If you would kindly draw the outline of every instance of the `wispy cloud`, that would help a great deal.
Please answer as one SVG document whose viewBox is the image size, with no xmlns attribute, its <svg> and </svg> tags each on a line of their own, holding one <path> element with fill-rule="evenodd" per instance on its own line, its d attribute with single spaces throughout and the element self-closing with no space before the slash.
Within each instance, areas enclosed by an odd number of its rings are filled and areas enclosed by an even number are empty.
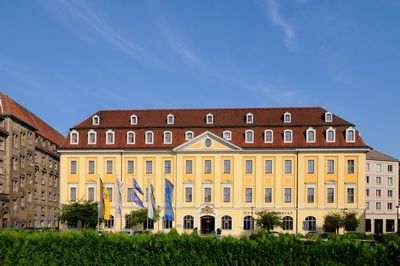
<svg viewBox="0 0 400 266">
<path fill-rule="evenodd" d="M 293 41 L 294 42 L 296 38 L 296 33 L 292 26 L 281 14 L 279 4 L 275 1 L 277 0 L 265 0 L 266 8 L 268 15 L 272 22 L 280 27 L 281 27 L 284 32 L 285 36 L 285 44 L 288 50 L 290 51 L 294 51 L 295 49 Z"/>
</svg>

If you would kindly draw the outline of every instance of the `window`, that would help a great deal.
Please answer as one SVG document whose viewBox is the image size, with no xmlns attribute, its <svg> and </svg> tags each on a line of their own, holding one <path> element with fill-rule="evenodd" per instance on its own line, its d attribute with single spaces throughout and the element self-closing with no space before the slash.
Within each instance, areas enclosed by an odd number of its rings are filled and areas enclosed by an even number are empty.
<svg viewBox="0 0 400 266">
<path fill-rule="evenodd" d="M 88 144 L 96 144 L 97 135 L 95 131 L 94 130 L 90 130 L 88 133 Z"/>
<path fill-rule="evenodd" d="M 174 115 L 173 114 L 169 114 L 167 117 L 167 124 L 171 124 L 170 125 L 174 124 Z"/>
<path fill-rule="evenodd" d="M 171 229 L 172 227 L 172 220 L 167 220 L 166 221 L 165 216 L 163 216 L 163 228 L 166 229 Z"/>
<path fill-rule="evenodd" d="M 354 203 L 355 197 L 355 190 L 354 186 L 350 186 L 348 187 L 347 188 L 347 203 Z"/>
<path fill-rule="evenodd" d="M 185 140 L 190 140 L 194 138 L 194 133 L 192 131 L 188 131 L 186 132 L 185 133 Z"/>
<path fill-rule="evenodd" d="M 153 168 L 152 165 L 153 167 L 153 162 L 151 161 L 145 161 L 145 174 L 152 174 L 153 172 L 152 173 Z"/>
<path fill-rule="evenodd" d="M 316 139 L 316 130 L 310 127 L 310 128 L 307 129 L 306 134 L 306 141 L 309 143 L 315 143 Z"/>
<path fill-rule="evenodd" d="M 245 216 L 243 220 L 243 229 L 246 230 L 253 230 L 254 228 L 254 218 L 251 216 Z"/>
<path fill-rule="evenodd" d="M 0 160 L 0 174 L 4 174 L 4 164 L 3 160 Z"/>
<path fill-rule="evenodd" d="M 223 134 L 223 138 L 226 140 L 230 141 L 232 137 L 232 135 L 231 131 L 224 131 Z"/>
<path fill-rule="evenodd" d="M 127 144 L 135 144 L 135 132 L 131 131 L 127 132 Z"/>
<path fill-rule="evenodd" d="M 171 174 L 171 160 L 165 160 L 164 163 L 164 174 Z"/>
<path fill-rule="evenodd" d="M 205 186 L 204 189 L 204 202 L 211 202 L 212 195 L 210 194 L 212 194 L 212 190 L 211 186 Z"/>
<path fill-rule="evenodd" d="M 254 141 L 254 134 L 252 130 L 246 130 L 245 133 L 245 143 L 253 143 Z"/>
<path fill-rule="evenodd" d="M 307 160 L 307 173 L 310 174 L 314 174 L 315 172 L 314 165 L 315 167 L 315 161 L 313 160 Z"/>
<path fill-rule="evenodd" d="M 164 133 L 164 144 L 171 144 L 172 142 L 172 132 L 168 131 L 167 131 L 165 132 Z"/>
<path fill-rule="evenodd" d="M 109 197 L 110 202 L 114 201 L 113 200 L 113 189 L 112 185 L 107 185 L 106 189 Z"/>
<path fill-rule="evenodd" d="M 70 144 L 78 144 L 79 140 L 79 135 L 77 131 L 73 130 L 72 132 L 71 130 L 70 137 Z"/>
<path fill-rule="evenodd" d="M 326 132 L 326 142 L 335 142 L 335 130 L 331 127 L 327 129 Z"/>
<path fill-rule="evenodd" d="M 224 230 L 231 230 L 232 228 L 232 218 L 229 216 L 226 215 L 221 218 L 221 228 Z"/>
<path fill-rule="evenodd" d="M 395 220 L 391 219 L 387 219 L 386 222 L 386 232 L 394 232 L 395 230 Z"/>
<path fill-rule="evenodd" d="M 147 131 L 145 134 L 145 144 L 153 144 L 153 132 L 151 131 Z"/>
<path fill-rule="evenodd" d="M 284 203 L 291 203 L 291 188 L 284 188 Z"/>
<path fill-rule="evenodd" d="M 77 189 L 76 185 L 72 186 L 71 184 L 70 189 L 70 202 L 76 202 L 77 194 Z"/>
<path fill-rule="evenodd" d="M 112 215 L 110 215 L 110 220 L 105 220 L 105 227 L 108 228 L 114 228 L 114 216 Z"/>
<path fill-rule="evenodd" d="M 393 190 L 388 190 L 387 192 L 387 196 L 388 198 L 392 198 L 393 196 Z"/>
<path fill-rule="evenodd" d="M 333 174 L 334 172 L 334 160 L 329 159 L 328 161 L 327 159 L 327 173 L 329 174 Z"/>
<path fill-rule="evenodd" d="M 393 206 L 391 202 L 387 203 L 387 208 L 388 210 L 392 210 L 393 208 Z"/>
<path fill-rule="evenodd" d="M 248 113 L 247 115 L 246 113 L 246 123 L 250 124 L 253 123 L 253 118 L 254 118 L 252 113 Z"/>
<path fill-rule="evenodd" d="M 370 207 L 370 202 L 366 202 L 366 209 L 369 209 Z"/>
<path fill-rule="evenodd" d="M 291 174 L 292 172 L 292 160 L 284 160 L 284 173 L 287 174 Z"/>
<path fill-rule="evenodd" d="M 283 222 L 282 227 L 283 230 L 293 230 L 293 218 L 289 216 L 284 216 L 282 222 Z"/>
<path fill-rule="evenodd" d="M 98 115 L 96 115 L 92 117 L 92 124 L 95 125 L 99 125 L 100 123 L 100 119 Z"/>
<path fill-rule="evenodd" d="M 0 138 L 0 150 L 3 151 L 4 151 L 5 146 L 4 141 L 4 139 L 2 138 Z"/>
<path fill-rule="evenodd" d="M 355 161 L 353 160 L 347 160 L 347 173 L 350 174 L 354 174 L 355 168 Z"/>
<path fill-rule="evenodd" d="M 381 202 L 376 202 L 376 208 L 377 210 L 381 210 Z"/>
<path fill-rule="evenodd" d="M 393 177 L 389 177 L 388 176 L 387 181 L 388 186 L 392 186 L 393 184 Z"/>
<path fill-rule="evenodd" d="M 376 191 L 376 197 L 381 197 L 381 191 L 382 190 L 378 189 Z"/>
<path fill-rule="evenodd" d="M 204 173 L 207 174 L 211 174 L 212 168 L 211 164 L 211 160 L 205 160 L 204 163 Z"/>
<path fill-rule="evenodd" d="M 371 219 L 367 219 L 366 218 L 365 223 L 366 232 L 371 232 Z"/>
<path fill-rule="evenodd" d="M 192 160 L 186 160 L 185 162 L 186 168 L 185 166 L 186 172 L 186 174 L 192 174 L 192 165 L 193 167 L 192 162 Z"/>
<path fill-rule="evenodd" d="M 223 188 L 223 202 L 225 202 L 226 203 L 231 201 L 231 189 L 229 185 L 224 185 Z"/>
<path fill-rule="evenodd" d="M 316 218 L 312 216 L 309 216 L 305 218 L 304 226 L 304 230 L 307 231 L 316 231 Z"/>
<path fill-rule="evenodd" d="M 76 174 L 77 172 L 77 161 L 73 160 L 71 161 L 70 162 L 70 174 Z"/>
<path fill-rule="evenodd" d="M 112 174 L 113 172 L 113 161 L 111 160 L 107 160 L 106 163 L 106 174 Z"/>
<path fill-rule="evenodd" d="M 366 189 L 366 197 L 369 197 L 370 195 L 370 190 L 368 189 Z"/>
<path fill-rule="evenodd" d="M 366 163 L 366 172 L 370 172 L 370 163 Z"/>
<path fill-rule="evenodd" d="M 334 186 L 328 186 L 327 189 L 327 203 L 334 203 L 335 196 L 334 193 Z"/>
<path fill-rule="evenodd" d="M 223 162 L 223 168 L 224 174 L 230 174 L 231 172 L 231 160 L 227 159 L 224 159 Z"/>
<path fill-rule="evenodd" d="M 246 188 L 245 191 L 245 201 L 248 203 L 252 202 L 252 188 Z"/>
<path fill-rule="evenodd" d="M 308 185 L 307 188 L 307 203 L 314 203 L 315 199 L 315 185 Z"/>
<path fill-rule="evenodd" d="M 292 143 L 292 131 L 290 130 L 285 130 L 284 133 L 284 143 Z"/>
<path fill-rule="evenodd" d="M 376 178 L 376 183 L 377 185 L 381 185 L 381 178 L 382 177 L 378 176 Z"/>
<path fill-rule="evenodd" d="M 193 229 L 194 227 L 194 220 L 193 216 L 189 215 L 185 215 L 187 216 L 184 216 L 183 221 L 183 225 L 184 229 Z"/>
<path fill-rule="evenodd" d="M 245 170 L 246 174 L 252 174 L 253 172 L 253 161 L 251 160 L 245 160 Z"/>
<path fill-rule="evenodd" d="M 186 184 L 185 187 L 185 202 L 192 202 L 193 196 L 193 188 L 191 184 Z"/>
<path fill-rule="evenodd" d="M 89 160 L 88 163 L 88 174 L 94 174 L 95 172 L 95 161 L 93 160 Z"/>
<path fill-rule="evenodd" d="M 380 173 L 382 172 L 382 165 L 380 164 L 376 164 L 375 167 L 375 172 Z"/>
<path fill-rule="evenodd" d="M 137 125 L 138 121 L 138 117 L 135 115 L 131 115 L 130 120 L 130 124 L 133 125 Z"/>
<path fill-rule="evenodd" d="M 143 226 L 144 230 L 150 229 L 154 229 L 154 220 L 150 219 L 147 220 L 147 221 L 143 223 Z"/>
<path fill-rule="evenodd" d="M 132 160 L 128 160 L 127 163 L 127 170 L 128 174 L 133 174 L 134 172 L 134 161 Z"/>
<path fill-rule="evenodd" d="M 94 188 L 95 187 L 91 186 L 89 187 L 88 188 L 88 201 L 90 202 L 94 202 Z"/>
<path fill-rule="evenodd" d="M 369 184 L 370 182 L 370 177 L 368 176 L 366 176 L 366 184 Z"/>
<path fill-rule="evenodd" d="M 213 115 L 210 113 L 206 115 L 206 124 L 213 124 Z"/>
<path fill-rule="evenodd" d="M 265 188 L 264 190 L 265 194 L 264 192 L 265 203 L 271 203 L 272 201 L 272 188 Z"/>
<path fill-rule="evenodd" d="M 393 165 L 387 165 L 387 171 L 388 173 L 392 173 L 393 171 Z"/>
<path fill-rule="evenodd" d="M 284 113 L 284 123 L 290 123 L 291 121 L 291 114 L 289 112 L 285 112 L 287 113 Z"/>
<path fill-rule="evenodd" d="M 333 119 L 332 113 L 328 112 L 326 112 L 325 115 L 325 122 L 332 122 L 332 117 Z"/>
<path fill-rule="evenodd" d="M 114 144 L 114 131 L 112 130 L 107 130 L 106 135 L 106 144 Z"/>
<path fill-rule="evenodd" d="M 264 142 L 267 143 L 272 143 L 273 141 L 273 131 L 271 130 L 265 130 L 264 133 Z"/>
<path fill-rule="evenodd" d="M 353 128 L 350 128 L 346 129 L 346 142 L 355 142 L 355 130 Z"/>
<path fill-rule="evenodd" d="M 272 160 L 265 160 L 264 163 L 264 168 L 265 168 L 264 170 L 265 174 L 271 174 L 272 172 Z"/>
<path fill-rule="evenodd" d="M 127 188 L 127 202 L 133 202 L 133 195 L 134 191 L 133 188 Z"/>
</svg>

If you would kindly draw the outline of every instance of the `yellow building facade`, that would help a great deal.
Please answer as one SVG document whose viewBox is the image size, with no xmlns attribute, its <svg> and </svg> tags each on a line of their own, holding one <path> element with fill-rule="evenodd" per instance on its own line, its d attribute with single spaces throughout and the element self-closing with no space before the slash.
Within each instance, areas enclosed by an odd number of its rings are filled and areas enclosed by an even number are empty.
<svg viewBox="0 0 400 266">
<path fill-rule="evenodd" d="M 175 228 L 179 232 L 192 232 L 195 227 L 202 234 L 210 233 L 220 228 L 223 235 L 240 235 L 257 229 L 254 223 L 258 210 L 280 211 L 284 226 L 275 230 L 293 233 L 303 233 L 322 230 L 324 216 L 331 211 L 356 211 L 362 221 L 365 215 L 365 166 L 367 146 L 363 143 L 353 125 L 320 108 L 301 108 L 267 109 L 225 109 L 101 111 L 71 129 L 69 136 L 60 150 L 61 157 L 60 200 L 63 205 L 80 200 L 100 201 L 99 176 L 110 193 L 112 220 L 101 226 L 106 230 L 118 231 L 125 229 L 125 215 L 139 208 L 132 198 L 134 177 L 144 192 L 149 185 L 153 185 L 156 204 L 160 211 L 160 219 L 149 228 L 155 232 Z M 174 222 L 164 221 L 164 184 L 166 178 L 174 184 L 173 196 Z M 121 179 L 124 186 L 122 193 L 122 216 L 116 213 L 117 178 Z M 264 121 L 260 118 L 268 117 L 277 116 L 276 120 Z M 336 122 L 326 122 L 326 115 L 331 115 Z M 147 197 L 138 194 L 146 206 Z M 290 122 L 285 121 L 285 114 L 290 114 Z M 207 119 L 212 115 L 212 125 Z M 173 124 L 168 120 L 173 114 Z M 358 230 L 363 231 L 363 221 Z M 218 118 L 223 119 L 221 123 L 217 123 Z M 328 137 L 334 131 L 334 138 Z M 136 123 L 132 123 L 132 118 L 136 118 Z M 187 120 L 179 121 L 182 116 Z M 253 116 L 250 121 L 249 114 Z"/>
</svg>

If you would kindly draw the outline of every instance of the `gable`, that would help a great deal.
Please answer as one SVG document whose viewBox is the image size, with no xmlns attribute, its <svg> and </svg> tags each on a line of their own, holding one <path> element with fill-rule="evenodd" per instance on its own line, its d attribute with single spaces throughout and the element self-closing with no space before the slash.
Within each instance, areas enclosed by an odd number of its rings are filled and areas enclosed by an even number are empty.
<svg viewBox="0 0 400 266">
<path fill-rule="evenodd" d="M 235 151 L 242 150 L 241 148 L 208 131 L 206 131 L 200 135 L 175 148 L 174 151 L 178 152 L 195 151 L 193 152 L 200 151 L 211 151 L 209 152 L 218 151 Z"/>
</svg>

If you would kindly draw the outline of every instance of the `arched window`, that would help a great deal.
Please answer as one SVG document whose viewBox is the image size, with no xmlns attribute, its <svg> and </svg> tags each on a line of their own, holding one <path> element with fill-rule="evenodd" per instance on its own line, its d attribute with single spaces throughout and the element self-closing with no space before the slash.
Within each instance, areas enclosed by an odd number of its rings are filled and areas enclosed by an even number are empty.
<svg viewBox="0 0 400 266">
<path fill-rule="evenodd" d="M 114 228 L 114 216 L 112 215 L 110 215 L 110 219 L 109 220 L 105 220 L 105 227 L 108 228 Z"/>
<path fill-rule="evenodd" d="M 355 142 L 355 130 L 351 127 L 347 129 L 346 130 L 346 142 Z"/>
<path fill-rule="evenodd" d="M 114 144 L 114 131 L 110 129 L 106 131 L 106 144 Z"/>
<path fill-rule="evenodd" d="M 284 143 L 292 143 L 293 139 L 292 138 L 292 130 L 285 130 L 284 133 Z"/>
<path fill-rule="evenodd" d="M 316 218 L 312 216 L 309 216 L 305 218 L 304 226 L 304 230 L 307 231 L 316 231 Z"/>
<path fill-rule="evenodd" d="M 154 229 L 154 220 L 148 219 L 147 221 L 143 223 L 143 227 L 145 230 L 150 229 Z"/>
<path fill-rule="evenodd" d="M 172 220 L 165 220 L 165 216 L 163 216 L 163 227 L 164 229 L 168 229 L 172 228 L 172 222 L 173 224 Z"/>
<path fill-rule="evenodd" d="M 282 222 L 283 222 L 282 229 L 285 230 L 293 230 L 293 218 L 289 216 L 284 216 Z"/>
<path fill-rule="evenodd" d="M 127 134 L 127 144 L 135 144 L 135 132 L 131 131 L 128 131 Z"/>
<path fill-rule="evenodd" d="M 185 215 L 187 216 L 184 216 L 183 221 L 183 225 L 184 229 L 193 229 L 194 227 L 194 220 L 193 216 L 189 215 Z"/>
<path fill-rule="evenodd" d="M 254 141 L 254 132 L 251 130 L 246 130 L 245 133 L 245 143 L 253 143 Z"/>
<path fill-rule="evenodd" d="M 284 114 L 284 123 L 291 123 L 291 113 L 287 112 L 285 113 Z"/>
<path fill-rule="evenodd" d="M 132 116 L 131 114 L 130 120 L 130 124 L 133 125 L 137 125 L 138 121 L 138 117 L 134 114 Z"/>
<path fill-rule="evenodd" d="M 232 135 L 231 131 L 224 131 L 223 134 L 223 139 L 231 141 L 230 140 L 232 139 Z"/>
<path fill-rule="evenodd" d="M 206 115 L 206 124 L 213 124 L 213 115 L 210 113 Z"/>
<path fill-rule="evenodd" d="M 315 143 L 316 141 L 316 130 L 311 127 L 307 129 L 306 134 L 306 141 L 309 143 Z"/>
<path fill-rule="evenodd" d="M 332 122 L 333 121 L 333 117 L 332 113 L 328 112 L 326 112 L 325 115 L 325 122 Z"/>
<path fill-rule="evenodd" d="M 152 131 L 147 131 L 145 134 L 145 144 L 153 144 L 154 140 L 154 136 L 153 138 L 154 135 Z"/>
<path fill-rule="evenodd" d="M 224 230 L 232 230 L 232 219 L 231 217 L 226 215 L 221 218 L 221 228 Z"/>
<path fill-rule="evenodd" d="M 88 135 L 88 144 L 96 144 L 97 139 L 97 135 L 96 131 L 92 130 L 89 130 Z"/>
<path fill-rule="evenodd" d="M 191 131 L 186 131 L 185 134 L 185 140 L 190 140 L 194 138 L 194 133 Z"/>
<path fill-rule="evenodd" d="M 165 131 L 164 134 L 164 144 L 171 144 L 172 142 L 172 132 L 168 131 Z"/>
<path fill-rule="evenodd" d="M 326 142 L 335 142 L 335 129 L 334 129 L 331 127 L 327 129 L 326 132 Z"/>
<path fill-rule="evenodd" d="M 254 117 L 252 113 L 248 113 L 247 115 L 246 113 L 246 123 L 250 123 L 249 124 L 253 123 L 254 119 Z"/>
<path fill-rule="evenodd" d="M 70 144 L 78 144 L 79 140 L 79 133 L 76 131 L 74 130 L 70 132 Z"/>
<path fill-rule="evenodd" d="M 243 220 L 243 229 L 246 230 L 254 230 L 254 218 L 251 216 L 245 216 Z"/>
<path fill-rule="evenodd" d="M 264 139 L 265 143 L 273 143 L 273 131 L 271 130 L 265 130 L 264 133 Z"/>
<path fill-rule="evenodd" d="M 174 115 L 173 114 L 169 114 L 167 117 L 167 124 L 174 124 Z"/>
<path fill-rule="evenodd" d="M 92 124 L 95 125 L 99 125 L 100 123 L 100 119 L 98 115 L 96 115 L 92 117 Z"/>
</svg>

